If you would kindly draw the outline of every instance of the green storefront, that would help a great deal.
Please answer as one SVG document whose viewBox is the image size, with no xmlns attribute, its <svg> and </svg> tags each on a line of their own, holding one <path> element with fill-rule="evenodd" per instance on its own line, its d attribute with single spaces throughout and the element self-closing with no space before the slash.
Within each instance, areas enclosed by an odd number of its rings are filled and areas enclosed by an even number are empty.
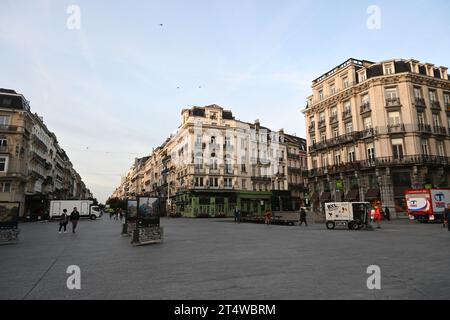
<svg viewBox="0 0 450 320">
<path fill-rule="evenodd" d="M 227 190 L 210 190 L 196 189 L 194 190 L 184 190 L 177 193 L 176 202 L 177 213 L 182 216 L 187 217 L 232 217 L 234 209 L 237 207 L 240 209 L 243 216 L 256 214 L 262 216 L 266 208 L 270 208 L 271 204 L 271 192 L 250 192 Z"/>
</svg>

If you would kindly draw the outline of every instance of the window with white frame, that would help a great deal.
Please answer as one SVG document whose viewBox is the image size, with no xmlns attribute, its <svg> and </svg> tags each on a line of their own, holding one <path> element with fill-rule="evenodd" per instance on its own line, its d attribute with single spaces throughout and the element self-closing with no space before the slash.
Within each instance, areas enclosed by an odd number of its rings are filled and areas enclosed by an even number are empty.
<svg viewBox="0 0 450 320">
<path fill-rule="evenodd" d="M 414 97 L 417 99 L 421 99 L 422 97 L 422 89 L 419 87 L 414 87 Z"/>
<path fill-rule="evenodd" d="M 331 108 L 331 117 L 332 117 L 337 119 L 337 107 L 335 106 Z"/>
<path fill-rule="evenodd" d="M 447 106 L 448 105 L 450 104 L 450 93 L 446 92 L 444 92 L 444 102 Z"/>
<path fill-rule="evenodd" d="M 425 116 L 424 112 L 417 112 L 418 122 L 419 126 L 423 126 L 425 123 Z"/>
<path fill-rule="evenodd" d="M 388 113 L 389 125 L 394 126 L 400 125 L 401 123 L 401 121 L 400 112 L 396 111 L 393 111 Z"/>
<path fill-rule="evenodd" d="M 351 112 L 351 104 L 350 100 L 346 100 L 348 101 L 345 101 L 343 105 L 344 107 L 344 112 L 349 113 L 347 112 Z"/>
<path fill-rule="evenodd" d="M 349 84 L 348 77 L 343 77 L 342 80 L 342 87 L 345 89 L 349 87 Z"/>
<path fill-rule="evenodd" d="M 8 170 L 8 164 L 9 158 L 4 156 L 1 156 L 0 159 L 0 172 L 7 172 Z"/>
<path fill-rule="evenodd" d="M 395 139 L 393 139 L 391 140 L 392 146 L 392 150 L 393 158 L 396 159 L 402 159 L 404 154 L 403 139 L 399 138 Z"/>
<path fill-rule="evenodd" d="M 232 186 L 232 179 L 230 178 L 225 178 L 224 181 L 224 187 L 227 188 L 231 188 Z"/>
<path fill-rule="evenodd" d="M 444 142 L 439 140 L 437 140 L 436 143 L 436 147 L 438 156 L 443 157 L 445 157 L 445 153 Z"/>
<path fill-rule="evenodd" d="M 390 100 L 394 100 L 398 98 L 398 93 L 397 88 L 386 88 L 385 91 L 385 95 L 386 99 Z"/>
<path fill-rule="evenodd" d="M 5 138 L 0 138 L 0 147 L 7 147 L 8 144 L 8 140 Z"/>
<path fill-rule="evenodd" d="M 353 123 L 351 122 L 347 122 L 345 125 L 346 134 L 347 133 L 352 133 L 353 131 Z"/>
<path fill-rule="evenodd" d="M 333 129 L 333 133 L 332 131 L 333 138 L 335 138 L 339 137 L 339 129 L 340 128 L 336 127 L 334 128 Z"/>
<path fill-rule="evenodd" d="M 394 73 L 394 68 L 393 64 L 389 63 L 388 64 L 384 64 L 384 75 L 390 75 Z"/>
<path fill-rule="evenodd" d="M 367 159 L 371 162 L 375 160 L 375 151 L 374 144 L 372 143 L 368 143 L 366 146 L 367 155 Z"/>
<path fill-rule="evenodd" d="M 328 165 L 328 156 L 325 154 L 324 153 L 321 157 L 322 167 L 327 167 Z"/>
<path fill-rule="evenodd" d="M 319 92 L 319 100 L 323 100 L 324 98 L 323 90 L 321 90 L 323 89 L 319 90 L 318 94 Z"/>
<path fill-rule="evenodd" d="M 421 142 L 422 154 L 425 155 L 429 155 L 429 151 L 428 140 L 426 139 L 422 139 Z"/>
<path fill-rule="evenodd" d="M 321 112 L 320 114 L 319 112 L 319 121 L 321 122 L 325 120 L 325 112 Z"/>
<path fill-rule="evenodd" d="M 362 105 L 366 105 L 370 103 L 370 98 L 368 93 L 364 94 L 361 97 L 361 99 Z"/>
<path fill-rule="evenodd" d="M 430 101 L 434 102 L 435 101 L 437 100 L 436 92 L 435 90 L 431 90 L 430 88 L 429 93 L 429 97 Z"/>
<path fill-rule="evenodd" d="M 372 127 L 372 120 L 370 116 L 369 117 L 365 117 L 363 120 L 364 125 L 364 129 L 371 129 Z"/>
<path fill-rule="evenodd" d="M 433 121 L 433 125 L 436 127 L 439 127 L 440 125 L 440 118 L 439 114 L 435 113 L 433 113 L 432 117 Z"/>
<path fill-rule="evenodd" d="M 330 95 L 334 95 L 336 92 L 336 87 L 334 83 L 330 83 L 329 87 L 330 93 Z"/>
<path fill-rule="evenodd" d="M 320 141 L 322 142 L 326 141 L 326 133 L 325 132 L 321 132 L 320 135 Z"/>
<path fill-rule="evenodd" d="M 209 178 L 209 186 L 215 188 L 219 186 L 218 182 L 218 178 L 216 177 L 213 177 Z"/>
<path fill-rule="evenodd" d="M 360 82 L 362 82 L 366 80 L 367 78 L 366 71 L 363 71 L 359 73 L 359 78 Z"/>
<path fill-rule="evenodd" d="M 347 160 L 350 164 L 351 163 L 355 162 L 355 149 L 354 147 L 350 147 L 348 150 L 347 156 Z"/>
<path fill-rule="evenodd" d="M 336 151 L 334 154 L 334 164 L 336 165 L 340 165 L 341 161 L 341 156 L 340 151 Z"/>
<path fill-rule="evenodd" d="M 6 115 L 0 115 L 0 126 L 8 126 L 10 123 L 10 116 Z"/>
<path fill-rule="evenodd" d="M 11 192 L 11 182 L 0 182 L 0 193 L 7 193 Z"/>
</svg>

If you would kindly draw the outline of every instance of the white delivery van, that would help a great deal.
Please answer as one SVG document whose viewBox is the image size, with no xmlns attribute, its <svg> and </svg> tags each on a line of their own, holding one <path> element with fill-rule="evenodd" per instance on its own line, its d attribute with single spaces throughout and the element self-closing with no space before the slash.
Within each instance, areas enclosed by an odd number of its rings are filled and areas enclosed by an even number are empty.
<svg viewBox="0 0 450 320">
<path fill-rule="evenodd" d="M 50 202 L 50 219 L 55 219 L 60 217 L 64 209 L 66 209 L 69 216 L 73 210 L 75 206 L 80 214 L 80 217 L 87 217 L 93 220 L 97 219 L 100 215 L 100 210 L 98 206 L 93 205 L 93 201 L 89 200 L 54 200 Z"/>
<path fill-rule="evenodd" d="M 370 211 L 370 203 L 364 202 L 337 202 L 335 203 L 325 203 L 326 227 L 330 230 L 335 229 L 336 226 L 340 226 L 348 228 L 352 230 L 358 230 L 368 225 L 369 221 Z"/>
</svg>

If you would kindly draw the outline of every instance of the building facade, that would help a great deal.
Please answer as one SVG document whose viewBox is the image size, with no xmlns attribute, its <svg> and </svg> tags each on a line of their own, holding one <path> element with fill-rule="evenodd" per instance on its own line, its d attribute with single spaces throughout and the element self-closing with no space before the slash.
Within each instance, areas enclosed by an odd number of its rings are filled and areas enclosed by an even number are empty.
<svg viewBox="0 0 450 320">
<path fill-rule="evenodd" d="M 308 99 L 308 104 L 304 112 L 307 131 L 308 159 L 308 178 L 312 205 L 318 210 L 325 201 L 367 201 L 380 203 L 398 215 L 404 215 L 406 208 L 404 190 L 413 188 L 449 187 L 450 121 L 450 83 L 446 67 L 437 67 L 432 64 L 411 60 L 392 60 L 375 63 L 373 62 L 350 59 L 312 82 L 312 94 Z"/>
<path fill-rule="evenodd" d="M 24 96 L 11 89 L 0 89 L 0 202 L 20 202 L 20 216 L 44 216 L 48 207 L 48 202 L 52 199 L 85 199 L 92 198 L 92 194 L 86 187 L 64 151 L 59 145 L 55 134 L 51 132 L 43 122 L 43 118 L 31 112 L 29 103 Z"/>
<path fill-rule="evenodd" d="M 130 198 L 140 195 L 150 195 L 160 197 L 165 201 L 163 206 L 169 212 L 189 217 L 210 216 L 230 216 L 236 207 L 240 208 L 243 214 L 262 214 L 267 207 L 277 210 L 293 210 L 293 203 L 288 181 L 288 152 L 284 131 L 274 131 L 262 126 L 258 120 L 253 123 L 236 120 L 231 112 L 216 105 L 181 110 L 182 121 L 176 134 L 171 136 L 160 146 L 153 150 L 149 156 L 137 159 L 112 196 L 119 198 Z M 293 136 L 289 136 L 292 150 L 300 146 Z M 306 153 L 296 155 L 306 158 Z M 299 186 L 303 179 L 298 178 Z M 304 198 L 299 196 L 297 202 Z"/>
</svg>

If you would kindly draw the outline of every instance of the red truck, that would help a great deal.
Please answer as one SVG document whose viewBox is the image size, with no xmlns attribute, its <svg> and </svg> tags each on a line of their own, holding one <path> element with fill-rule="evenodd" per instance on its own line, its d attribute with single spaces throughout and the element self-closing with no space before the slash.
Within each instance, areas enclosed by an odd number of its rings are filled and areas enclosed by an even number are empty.
<svg viewBox="0 0 450 320">
<path fill-rule="evenodd" d="M 421 222 L 444 222 L 444 211 L 448 204 L 450 204 L 450 189 L 414 189 L 410 190 L 406 190 L 405 195 L 408 213 L 411 220 L 417 220 Z"/>
</svg>

